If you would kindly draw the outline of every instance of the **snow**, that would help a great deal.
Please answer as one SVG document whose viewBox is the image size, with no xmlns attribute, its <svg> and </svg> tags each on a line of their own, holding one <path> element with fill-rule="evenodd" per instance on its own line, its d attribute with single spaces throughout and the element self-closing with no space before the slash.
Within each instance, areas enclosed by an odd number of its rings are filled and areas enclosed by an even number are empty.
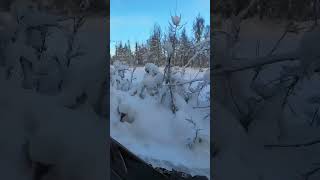
<svg viewBox="0 0 320 180">
<path fill-rule="evenodd" d="M 0 10 L 0 41 L 8 41 L 12 36 L 13 38 L 14 31 L 16 27 L 15 21 L 11 14 L 10 14 L 6 12 L 1 12 Z"/>
<path fill-rule="evenodd" d="M 197 103 L 186 104 L 182 98 L 181 101 L 176 103 L 180 105 L 179 111 L 175 114 L 167 107 L 160 103 L 154 96 L 146 95 L 143 99 L 138 96 L 133 96 L 127 91 L 118 90 L 111 86 L 110 93 L 110 132 L 111 136 L 122 144 L 131 151 L 155 167 L 162 167 L 170 170 L 173 169 L 194 175 L 203 175 L 209 178 L 210 172 L 210 119 L 205 117 L 209 112 L 209 108 L 193 108 Z M 146 68 L 142 67 L 137 67 L 134 74 L 133 86 L 139 86 L 141 82 L 150 86 L 154 87 L 156 82 L 151 79 L 152 75 L 162 74 L 164 67 L 159 68 L 152 64 L 146 64 Z M 124 123 L 120 122 L 120 116 L 117 107 L 122 111 L 135 111 L 128 116 L 134 115 L 134 122 L 130 123 Z M 185 119 L 192 119 L 196 124 L 197 128 L 202 129 L 198 134 L 201 139 L 201 143 L 197 142 L 191 149 L 188 145 L 195 135 L 195 127 Z M 184 78 L 184 80 L 191 80 L 198 71 L 197 69 L 193 69 L 187 68 Z M 200 100 L 200 106 L 208 106 L 208 102 L 204 98 Z M 127 71 L 126 77 L 130 78 L 131 71 Z M 199 72 L 201 78 L 205 72 Z M 208 92 L 209 88 L 204 90 Z"/>
<path fill-rule="evenodd" d="M 66 54 L 68 47 L 68 27 L 72 26 L 71 21 L 59 22 L 59 17 L 35 10 L 35 5 L 24 0 L 18 0 L 11 7 L 11 15 L 2 20 L 1 29 L 7 37 L 0 35 L 1 43 L 7 43 L 2 50 L 5 63 L 0 68 L 0 84 L 4 87 L 0 89 L 0 113 L 4 117 L 1 122 L 1 137 L 15 136 L 11 143 L 6 139 L 1 138 L 1 144 L 5 143 L 10 145 L 16 151 L 10 152 L 10 147 L 6 153 L 0 155 L 6 158 L 23 158 L 20 152 L 16 152 L 24 142 L 26 136 L 31 139 L 31 158 L 40 162 L 53 163 L 59 162 L 62 173 L 72 176 L 75 173 L 83 175 L 79 179 L 96 179 L 104 173 L 105 158 L 95 159 L 106 154 L 105 144 L 106 134 L 105 123 L 106 109 L 102 106 L 102 114 L 96 113 L 96 107 L 106 95 L 103 90 L 106 79 L 107 62 L 105 57 L 107 53 L 106 34 L 106 20 L 88 18 L 86 23 L 79 31 L 75 40 L 75 49 L 79 48 L 86 53 L 71 61 L 70 66 L 66 66 Z M 160 102 L 157 94 L 168 93 L 168 86 L 163 85 L 163 67 L 159 68 L 153 64 L 147 64 L 145 68 L 138 67 L 134 73 L 133 85 L 130 80 L 131 68 L 116 61 L 111 67 L 111 80 L 118 85 L 112 85 L 110 91 L 110 123 L 111 135 L 130 150 L 154 166 L 177 170 L 196 175 L 204 175 L 209 177 L 210 167 L 210 142 L 209 96 L 208 75 L 195 69 L 186 68 L 185 75 L 178 68 L 173 70 L 174 83 L 182 83 L 200 77 L 200 81 L 193 82 L 189 89 L 198 89 L 202 86 L 207 85 L 200 91 L 198 96 L 185 90 L 189 83 L 178 87 L 174 98 L 179 110 L 174 114 L 169 107 Z M 47 50 L 38 58 L 35 48 L 40 48 L 42 38 L 38 30 L 33 30 L 26 34 L 26 27 L 62 25 L 63 32 L 52 26 L 47 29 L 50 35 L 46 40 Z M 130 92 L 134 89 L 146 90 L 143 98 Z M 18 25 L 12 22 L 17 17 L 25 16 Z M 173 53 L 172 44 L 168 43 L 166 48 L 169 54 Z M 14 36 L 11 31 L 18 29 L 15 41 L 8 41 Z M 6 166 L 8 161 L 0 161 L 0 170 Z M 8 129 L 15 129 L 23 134 L 15 134 Z M 185 97 L 189 96 L 194 97 L 186 103 Z M 11 78 L 6 78 L 6 74 L 10 70 Z M 2 122 L 11 122 L 7 126 Z M 164 86 L 159 93 L 159 86 Z M 87 164 L 79 162 L 87 160 Z M 13 175 L 20 173 L 9 172 Z M 39 28 L 43 31 L 47 28 Z M 34 130 L 33 134 L 27 134 Z M 11 179 L 23 179 L 17 177 Z"/>
<path fill-rule="evenodd" d="M 145 70 L 148 74 L 149 73 L 154 76 L 154 75 L 158 74 L 159 70 L 159 69 L 155 64 L 151 63 L 147 63 L 145 66 Z"/>
<path fill-rule="evenodd" d="M 124 122 L 125 121 L 129 123 L 133 123 L 136 117 L 136 112 L 133 107 L 132 108 L 129 104 L 121 102 L 120 102 L 118 106 L 118 110 L 120 114 L 121 113 L 125 115 L 123 116 L 125 117 L 121 118 L 121 122 Z"/>
<path fill-rule="evenodd" d="M 210 82 L 210 69 L 209 69 L 207 70 L 206 70 L 203 76 L 203 79 L 208 82 Z"/>
<path fill-rule="evenodd" d="M 59 162 L 59 166 L 63 169 L 65 175 L 81 175 L 79 179 L 89 179 L 93 178 L 104 177 L 105 167 L 105 159 L 95 157 L 104 157 L 105 149 L 105 141 L 106 137 L 104 128 L 105 126 L 104 120 L 98 117 L 95 113 L 88 111 L 75 111 L 59 105 L 56 98 L 54 97 L 40 95 L 31 90 L 24 90 L 19 87 L 13 86 L 10 81 L 6 80 L 1 76 L 0 82 L 2 85 L 0 89 L 0 103 L 1 122 L 0 141 L 5 147 L 0 155 L 0 165 L 3 177 L 12 177 L 9 179 L 31 179 L 31 170 L 28 169 L 29 165 L 21 151 L 27 137 L 31 142 L 30 149 L 31 159 L 38 162 L 49 163 L 49 164 Z M 78 149 L 75 152 L 74 148 Z"/>
<path fill-rule="evenodd" d="M 5 145 L 0 154 L 0 165 L 1 173 L 8 179 L 32 179 L 31 175 L 30 162 L 26 160 L 25 143 L 30 141 L 30 159 L 34 161 L 57 165 L 62 176 L 55 177 L 54 172 L 49 172 L 47 179 L 69 179 L 74 176 L 79 179 L 99 179 L 106 177 L 106 150 L 105 141 L 108 137 L 106 133 L 106 119 L 101 117 L 94 109 L 98 100 L 105 99 L 99 95 L 105 95 L 101 89 L 102 85 L 106 79 L 107 62 L 105 58 L 106 50 L 105 38 L 100 38 L 105 35 L 105 19 L 101 18 L 94 19 L 88 18 L 91 24 L 80 31 L 80 42 L 86 53 L 83 57 L 79 58 L 67 69 L 63 65 L 66 46 L 66 40 L 61 31 L 50 29 L 52 35 L 47 39 L 48 51 L 43 53 L 41 59 L 37 62 L 37 52 L 29 45 L 35 45 L 25 41 L 29 38 L 24 31 L 27 26 L 55 24 L 58 17 L 53 16 L 27 8 L 27 1 L 19 0 L 12 7 L 12 14 L 7 14 L 7 17 L 0 19 L 1 60 L 0 73 L 0 111 L 1 117 L 0 144 Z M 77 108 L 68 108 L 78 100 L 78 96 L 85 92 L 88 100 Z M 16 27 L 15 20 L 15 13 L 22 15 L 27 12 L 23 23 Z M 39 37 L 35 32 L 29 42 L 38 43 Z M 17 28 L 21 30 L 17 32 L 15 41 L 8 41 L 14 33 Z M 61 91 L 57 90 L 60 80 L 64 81 Z M 38 80 L 39 92 L 35 86 L 34 80 Z M 83 38 L 90 36 L 90 41 Z M 12 76 L 7 77 L 8 70 Z M 57 56 L 58 60 L 53 57 Z"/>
<path fill-rule="evenodd" d="M 310 65 L 318 54 L 319 31 L 315 29 L 308 32 L 311 22 L 300 22 L 299 27 L 307 27 L 300 34 L 288 34 L 279 45 L 273 57 L 266 57 L 283 33 L 286 22 L 277 23 L 266 20 L 261 21 L 256 18 L 249 18 L 242 21 L 238 41 L 233 49 L 235 58 L 232 62 L 228 50 L 227 43 L 217 38 L 224 38 L 220 33 L 214 42 L 218 45 L 217 54 L 214 60 L 228 67 L 245 67 L 250 64 L 268 62 L 273 58 L 294 57 L 299 57 L 299 61 L 278 62 L 264 66 L 258 78 L 253 83 L 252 78 L 254 74 L 253 68 L 232 74 L 228 85 L 226 83 L 228 79 L 221 76 L 215 78 L 214 114 L 214 142 L 218 152 L 214 158 L 215 179 L 260 179 L 294 179 L 298 180 L 304 177 L 300 176 L 318 166 L 313 164 L 318 155 L 319 145 L 310 146 L 303 148 L 265 148 L 264 144 L 295 144 L 301 142 L 307 142 L 319 137 L 319 127 L 309 125 L 308 121 L 313 118 L 305 115 L 305 109 L 314 112 L 315 106 L 309 103 L 306 99 L 319 96 L 319 75 L 311 71 L 310 78 L 303 77 L 289 99 L 292 110 L 288 107 L 283 108 L 282 103 L 285 96 L 284 88 L 279 86 L 276 92 L 273 86 L 261 86 L 282 75 L 283 71 L 282 67 L 295 70 L 294 75 L 301 70 L 301 65 Z M 233 95 L 243 111 L 247 111 L 248 104 L 259 110 L 254 113 L 254 119 L 246 131 L 239 122 L 239 114 L 235 109 L 229 94 L 225 92 L 227 86 L 232 86 Z M 272 97 L 255 104 L 253 99 L 259 94 L 269 94 L 274 93 Z M 311 179 L 319 179 L 319 175 L 315 173 Z M 259 53 L 257 53 L 257 46 L 259 42 Z M 257 87 L 251 88 L 257 82 Z M 257 88 L 259 92 L 252 92 Z M 313 63 L 316 68 L 320 66 Z"/>
</svg>

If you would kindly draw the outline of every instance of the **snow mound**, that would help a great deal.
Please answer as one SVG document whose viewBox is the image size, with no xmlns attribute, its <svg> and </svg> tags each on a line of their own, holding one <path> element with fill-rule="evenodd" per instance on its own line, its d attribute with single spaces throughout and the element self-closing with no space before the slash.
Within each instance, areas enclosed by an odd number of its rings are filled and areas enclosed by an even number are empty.
<svg viewBox="0 0 320 180">
<path fill-rule="evenodd" d="M 129 104 L 125 103 L 120 103 L 118 106 L 118 110 L 121 115 L 121 117 L 120 121 L 123 122 L 133 123 L 135 119 L 136 112 L 135 111 Z"/>
</svg>

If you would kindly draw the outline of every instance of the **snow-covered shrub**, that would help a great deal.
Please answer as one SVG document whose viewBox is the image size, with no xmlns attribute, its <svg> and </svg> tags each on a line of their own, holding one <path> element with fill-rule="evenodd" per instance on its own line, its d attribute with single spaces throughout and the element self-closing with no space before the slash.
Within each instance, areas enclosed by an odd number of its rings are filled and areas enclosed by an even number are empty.
<svg viewBox="0 0 320 180">
<path fill-rule="evenodd" d="M 206 102 L 210 102 L 210 91 L 207 91 L 206 88 L 210 88 L 210 69 L 207 69 L 203 75 L 199 80 L 197 85 L 195 89 L 193 89 L 193 92 L 197 92 L 198 93 L 197 96 L 197 102 L 199 97 L 203 92 L 207 93 L 205 94 L 206 98 L 205 97 L 206 101 Z"/>
<path fill-rule="evenodd" d="M 160 89 L 162 88 L 163 76 L 163 75 L 159 70 L 158 66 L 152 63 L 147 63 L 145 66 L 145 73 L 142 82 L 135 87 L 132 91 L 131 94 L 134 95 L 138 94 L 141 98 L 144 98 L 146 95 L 147 94 L 151 96 L 154 96 L 158 94 Z"/>
<path fill-rule="evenodd" d="M 24 78 L 23 87 L 28 88 L 34 89 L 36 83 L 31 82 L 37 78 L 35 72 L 36 67 L 38 62 L 35 60 L 40 58 L 39 54 L 36 53 L 39 51 L 44 51 L 46 47 L 46 43 L 43 43 L 42 32 L 35 32 L 42 29 L 49 30 L 44 27 L 49 25 L 51 21 L 48 17 L 43 17 L 42 22 L 40 16 L 36 13 L 38 12 L 33 3 L 29 1 L 15 1 L 11 7 L 11 12 L 4 17 L 3 21 L 5 26 L 2 30 L 7 32 L 11 31 L 11 34 L 1 33 L 2 35 L 6 34 L 6 39 L 0 38 L 1 44 L 1 54 L 3 59 L 1 64 L 5 65 L 9 75 L 9 71 L 18 73 L 20 77 Z M 16 49 L 19 49 L 18 54 L 16 50 Z M 7 77 L 10 79 L 10 76 Z"/>
<path fill-rule="evenodd" d="M 51 95 L 56 96 L 61 105 L 74 109 L 83 106 L 99 113 L 107 113 L 103 108 L 107 105 L 104 101 L 106 95 L 106 77 L 105 73 L 107 68 L 106 59 L 95 58 L 89 61 L 78 58 L 86 54 L 80 51 L 78 32 L 86 20 L 83 16 L 71 18 L 73 21 L 69 22 L 69 18 L 62 21 L 63 18 L 45 11 L 40 11 L 35 4 L 27 0 L 17 0 L 12 4 L 10 13 L 5 14 L 5 16 L 1 16 L 0 23 L 0 63 L 3 68 L 1 71 L 2 76 L 18 87 L 30 90 L 45 95 Z M 61 48 L 56 46 L 55 42 L 59 43 Z M 73 64 L 74 59 L 80 60 Z M 88 75 L 87 72 L 95 72 Z M 67 27 L 69 24 L 71 28 Z"/>
<path fill-rule="evenodd" d="M 50 58 L 44 57 L 46 58 L 37 63 L 37 65 L 35 68 L 34 73 L 36 74 L 38 83 L 37 86 L 37 90 L 39 93 L 52 94 L 56 94 L 61 91 L 62 85 L 63 84 L 60 84 L 64 77 L 64 73 L 59 61 L 55 58 Z"/>
<path fill-rule="evenodd" d="M 160 103 L 161 103 L 165 106 L 166 106 L 174 112 L 179 111 L 177 110 L 181 109 L 184 105 L 185 107 L 186 101 L 183 96 L 182 96 L 178 93 L 176 88 L 169 89 L 171 88 L 168 86 L 163 86 L 160 91 L 159 94 L 159 99 Z"/>
<path fill-rule="evenodd" d="M 129 70 L 129 67 L 125 64 L 120 61 L 116 60 L 113 64 L 112 68 L 110 69 L 111 77 L 111 85 L 116 87 L 116 89 L 126 91 L 128 91 L 130 86 L 130 82 L 128 78 L 125 77 L 126 72 Z"/>
<path fill-rule="evenodd" d="M 152 96 L 158 94 L 159 88 L 161 88 L 163 79 L 163 75 L 159 70 L 159 69 L 156 65 L 151 63 L 147 63 L 145 66 L 145 69 L 146 73 L 144 76 L 142 83 L 143 85 L 146 89 L 148 93 Z"/>
<path fill-rule="evenodd" d="M 188 86 L 190 85 L 189 83 L 185 83 L 184 75 L 185 75 L 182 68 L 175 66 L 171 68 L 171 76 L 170 81 L 173 86 L 172 85 L 172 90 L 179 95 L 184 98 L 187 103 L 188 99 L 187 101 L 188 92 Z"/>
<path fill-rule="evenodd" d="M 190 138 L 191 137 L 187 138 L 187 147 L 191 149 L 195 147 L 194 146 L 200 143 L 202 143 L 202 138 L 200 136 L 200 131 L 203 130 L 199 128 L 195 122 L 191 119 L 187 119 L 185 120 L 192 124 L 194 132 L 194 137 Z"/>
<path fill-rule="evenodd" d="M 170 84 L 164 84 L 165 79 L 163 73 L 159 71 L 159 67 L 151 63 L 147 63 L 145 66 L 145 73 L 141 82 L 131 90 L 131 95 L 137 95 L 141 98 L 145 98 L 147 96 L 154 96 L 162 104 L 172 109 L 172 104 L 175 104 L 176 111 L 185 104 L 191 101 L 193 102 L 197 102 L 201 93 L 202 96 L 204 91 L 205 93 L 206 99 L 209 103 L 210 95 L 204 88 L 208 88 L 210 84 L 210 71 L 208 70 L 202 77 L 187 81 L 184 78 L 184 74 L 182 71 L 183 68 L 177 67 L 172 67 L 171 69 Z"/>
</svg>

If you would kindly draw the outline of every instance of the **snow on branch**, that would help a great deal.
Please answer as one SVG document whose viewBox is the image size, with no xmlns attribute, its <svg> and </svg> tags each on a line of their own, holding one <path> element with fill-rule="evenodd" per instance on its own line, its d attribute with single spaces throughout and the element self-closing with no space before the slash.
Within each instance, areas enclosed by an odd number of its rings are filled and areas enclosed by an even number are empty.
<svg viewBox="0 0 320 180">
<path fill-rule="evenodd" d="M 186 64 L 183 68 L 184 69 L 190 66 L 192 62 L 196 60 L 196 57 L 197 59 L 199 55 L 204 54 L 205 54 L 205 51 L 209 51 L 210 49 L 210 39 L 209 38 L 205 39 L 205 40 L 195 44 L 195 46 L 197 50 L 195 54 L 188 60 Z"/>
</svg>

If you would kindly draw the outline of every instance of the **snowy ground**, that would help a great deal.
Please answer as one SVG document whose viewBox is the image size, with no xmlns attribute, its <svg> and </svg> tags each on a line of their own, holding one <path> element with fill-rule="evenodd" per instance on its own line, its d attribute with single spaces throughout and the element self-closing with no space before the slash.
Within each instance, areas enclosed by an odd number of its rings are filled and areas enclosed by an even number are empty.
<svg viewBox="0 0 320 180">
<path fill-rule="evenodd" d="M 206 117 L 209 112 L 209 108 L 192 108 L 197 105 L 186 104 L 174 115 L 169 108 L 165 107 L 157 101 L 154 97 L 148 96 L 143 100 L 138 96 L 131 96 L 129 92 L 116 90 L 111 87 L 110 118 L 110 128 L 111 136 L 141 158 L 156 167 L 163 167 L 169 170 L 173 169 L 194 175 L 206 175 L 209 179 L 210 167 L 210 118 Z M 120 118 L 117 108 L 120 99 L 130 105 L 136 111 L 136 120 L 132 124 L 120 122 Z M 191 149 L 187 147 L 188 138 L 192 138 L 196 135 L 192 124 L 185 119 L 191 119 L 197 124 L 198 128 L 203 129 L 199 132 L 202 142 L 197 144 Z M 134 74 L 133 87 L 142 81 L 144 73 L 144 67 L 138 67 Z M 202 76 L 203 72 L 198 73 L 198 69 L 188 69 L 184 79 L 191 80 L 197 76 Z M 209 105 L 205 103 L 206 97 L 204 94 L 210 90 L 208 86 L 204 91 L 199 101 L 201 107 Z M 130 78 L 131 75 L 129 71 L 126 75 Z"/>
<path fill-rule="evenodd" d="M 224 148 L 223 153 L 216 155 L 214 161 L 215 179 L 260 179 L 258 178 L 278 180 L 287 179 L 293 180 L 308 179 L 303 177 L 306 172 L 310 171 L 316 166 L 314 162 L 317 157 L 319 150 L 319 146 L 311 146 L 307 148 L 282 148 L 267 149 L 263 147 L 264 144 L 294 144 L 302 142 L 307 142 L 319 136 L 319 126 L 310 126 L 307 122 L 313 119 L 305 115 L 305 110 L 314 111 L 314 107 L 307 100 L 309 97 L 317 94 L 319 89 L 319 75 L 314 74 L 311 78 L 300 83 L 294 94 L 290 98 L 291 109 L 286 109 L 283 114 L 280 110 L 279 99 L 268 102 L 267 106 L 263 107 L 261 115 L 251 125 L 249 129 L 249 133 L 244 132 L 241 126 L 235 124 L 240 120 L 232 116 L 230 112 L 221 110 L 222 106 L 215 102 L 216 105 L 214 110 L 216 120 L 214 126 L 215 133 L 215 142 L 222 143 L 216 146 L 220 150 Z M 275 22 L 271 20 L 258 21 L 258 19 L 246 19 L 241 24 L 239 41 L 234 50 L 237 57 L 244 58 L 253 58 L 257 56 L 266 56 L 275 45 L 283 33 L 287 22 Z M 303 33 L 297 34 L 289 33 L 280 43 L 274 54 L 291 53 L 298 52 L 305 49 L 300 43 Z M 250 87 L 251 81 L 254 74 L 253 70 L 234 73 L 234 91 L 238 92 L 237 97 L 244 94 L 249 97 Z M 257 81 L 265 83 L 280 76 L 281 65 L 285 64 L 275 63 L 276 64 L 265 66 L 260 74 Z M 277 118 L 283 120 L 285 129 L 283 134 L 281 140 L 274 140 L 270 138 L 278 131 L 273 124 Z M 313 36 L 314 41 L 308 40 L 310 42 L 306 47 L 313 50 L 312 46 L 318 47 L 319 36 Z M 309 31 L 311 22 L 297 23 L 300 27 L 306 27 L 305 31 Z M 311 179 L 319 179 L 319 175 L 315 173 Z M 223 89 L 214 94 L 221 96 Z M 294 65 L 298 62 L 290 62 L 286 64 Z M 224 118 L 227 121 L 217 121 Z M 309 57 L 311 53 L 303 56 Z M 231 174 L 230 169 L 235 169 Z"/>
<path fill-rule="evenodd" d="M 16 19 L 20 19 L 17 14 L 0 11 L 5 18 L 0 19 L 0 41 L 1 45 L 0 56 L 0 107 L 1 120 L 0 131 L 1 136 L 0 143 L 6 147 L 0 151 L 0 168 L 4 174 L 0 175 L 6 179 L 31 179 L 33 169 L 30 168 L 30 161 L 39 162 L 57 165 L 58 173 L 54 170 L 49 172 L 45 179 L 71 179 L 68 177 L 80 177 L 77 179 L 99 179 L 106 176 L 106 151 L 105 140 L 107 139 L 105 119 L 98 116 L 88 101 L 77 107 L 73 106 L 79 93 L 85 89 L 93 93 L 86 95 L 92 100 L 100 93 L 94 92 L 95 86 L 103 84 L 106 74 L 107 62 L 105 58 L 107 46 L 106 41 L 106 18 L 93 18 L 89 17 L 76 38 L 76 45 L 80 44 L 82 50 L 85 54 L 71 63 L 69 69 L 64 69 L 65 57 L 70 29 L 70 21 L 56 23 L 57 17 L 41 12 L 28 10 L 29 5 L 23 3 L 18 5 L 16 11 L 22 13 L 23 20 L 21 24 L 16 24 Z M 59 31 L 55 28 L 47 28 L 50 36 L 45 39 L 46 51 L 37 59 L 35 48 L 40 40 L 39 31 L 29 34 L 25 30 L 36 25 L 41 27 L 45 24 L 61 25 Z M 52 57 L 56 57 L 61 64 L 61 71 L 57 71 L 57 66 Z M 57 80 L 65 81 L 58 92 Z M 27 150 L 25 144 L 30 144 Z M 12 37 L 16 41 L 9 41 Z M 27 152 L 31 154 L 21 152 Z"/>
</svg>

